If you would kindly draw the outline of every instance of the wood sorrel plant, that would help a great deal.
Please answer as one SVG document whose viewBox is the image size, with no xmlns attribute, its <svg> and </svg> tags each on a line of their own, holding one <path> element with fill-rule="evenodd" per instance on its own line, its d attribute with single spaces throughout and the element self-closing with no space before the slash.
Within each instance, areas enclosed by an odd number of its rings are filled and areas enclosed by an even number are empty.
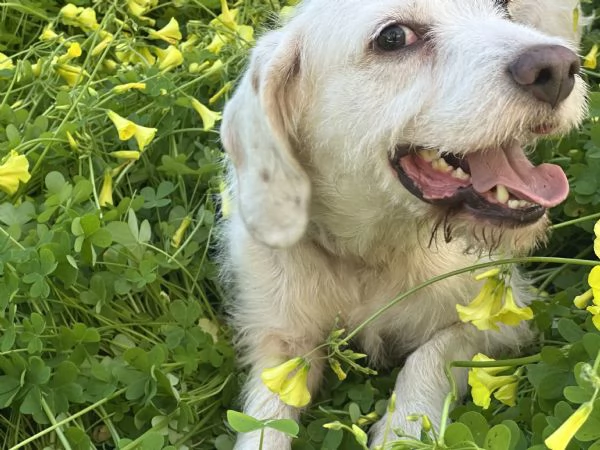
<svg viewBox="0 0 600 450">
<path fill-rule="evenodd" d="M 222 419 L 238 388 L 228 331 L 217 315 L 221 295 L 210 253 L 221 175 L 217 128 L 222 107 L 253 38 L 253 26 L 281 7 L 278 3 L 229 5 L 220 0 L 28 1 L 0 2 L 0 281 L 0 440 L 3 448 L 122 448 L 229 448 L 232 443 Z M 221 36 L 219 48 L 210 44 Z"/>
</svg>

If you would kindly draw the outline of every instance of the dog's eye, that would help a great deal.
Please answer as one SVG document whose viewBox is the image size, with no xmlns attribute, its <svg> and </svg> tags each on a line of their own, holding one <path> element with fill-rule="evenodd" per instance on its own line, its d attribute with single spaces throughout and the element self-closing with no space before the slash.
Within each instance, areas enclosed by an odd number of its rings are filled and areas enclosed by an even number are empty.
<svg viewBox="0 0 600 450">
<path fill-rule="evenodd" d="M 394 24 L 383 29 L 377 37 L 375 41 L 378 48 L 385 51 L 394 51 L 410 45 L 414 43 L 418 40 L 418 37 L 414 31 L 405 26 Z"/>
</svg>

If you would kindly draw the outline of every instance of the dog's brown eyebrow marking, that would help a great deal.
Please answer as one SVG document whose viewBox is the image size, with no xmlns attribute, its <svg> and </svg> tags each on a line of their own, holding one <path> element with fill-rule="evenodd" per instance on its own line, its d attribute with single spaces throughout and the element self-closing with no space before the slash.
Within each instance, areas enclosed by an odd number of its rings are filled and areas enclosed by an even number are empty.
<svg viewBox="0 0 600 450">
<path fill-rule="evenodd" d="M 508 10 L 508 6 L 511 2 L 511 0 L 495 0 L 495 3 L 499 5 L 501 7 L 506 10 Z"/>
</svg>

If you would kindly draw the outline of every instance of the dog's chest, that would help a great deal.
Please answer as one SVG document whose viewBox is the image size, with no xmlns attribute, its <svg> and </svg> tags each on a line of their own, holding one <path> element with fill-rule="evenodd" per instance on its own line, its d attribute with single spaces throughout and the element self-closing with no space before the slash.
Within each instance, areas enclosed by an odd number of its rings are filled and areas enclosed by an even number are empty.
<svg viewBox="0 0 600 450">
<path fill-rule="evenodd" d="M 477 292 L 478 286 L 468 274 L 443 280 L 423 288 L 399 301 L 396 305 L 383 313 L 365 329 L 360 339 L 368 354 L 378 354 L 393 345 L 394 352 L 400 355 L 420 345 L 431 338 L 437 331 L 451 325 L 457 321 L 456 305 L 468 303 Z M 376 267 L 348 268 L 342 271 L 344 279 L 339 285 L 344 287 L 345 292 L 340 298 L 352 303 L 341 309 L 346 312 L 344 319 L 350 328 L 356 326 L 398 297 L 434 277 L 471 264 L 471 260 L 461 254 L 428 255 L 417 252 L 397 255 L 386 264 L 381 264 Z"/>
</svg>

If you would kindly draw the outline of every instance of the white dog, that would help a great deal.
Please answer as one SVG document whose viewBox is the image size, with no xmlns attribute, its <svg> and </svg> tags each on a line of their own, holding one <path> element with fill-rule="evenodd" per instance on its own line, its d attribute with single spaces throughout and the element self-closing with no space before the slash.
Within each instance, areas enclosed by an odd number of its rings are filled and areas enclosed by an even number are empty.
<svg viewBox="0 0 600 450">
<path fill-rule="evenodd" d="M 564 133 L 579 124 L 585 112 L 585 90 L 576 53 L 580 33 L 573 29 L 574 0 L 308 0 L 281 29 L 264 34 L 255 47 L 248 70 L 225 111 L 221 135 L 232 164 L 229 184 L 235 207 L 224 228 L 224 274 L 235 285 L 231 309 L 241 360 L 251 368 L 244 394 L 244 412 L 258 418 L 298 418 L 299 411 L 283 403 L 260 382 L 262 370 L 304 354 L 324 341 L 338 316 L 349 330 L 402 292 L 430 278 L 475 263 L 480 252 L 510 254 L 527 252 L 546 236 L 546 210 L 566 199 L 568 182 L 560 167 L 548 164 L 533 167 L 522 148 L 540 136 Z M 391 425 L 416 433 L 415 424 L 406 421 L 406 414 L 424 413 L 437 423 L 449 385 L 443 371 L 446 361 L 470 359 L 477 351 L 490 355 L 517 350 L 530 335 L 525 328 L 503 327 L 500 332 L 482 332 L 458 320 L 455 305 L 468 303 L 482 287 L 468 274 L 437 283 L 406 299 L 364 330 L 357 341 L 373 363 L 390 364 L 409 354 L 395 386 L 398 402 Z M 264 449 L 289 450 L 290 439 L 272 430 L 265 435 Z M 258 449 L 258 433 L 240 434 L 236 449 Z M 310 370 L 309 389 L 317 391 L 323 368 L 316 362 Z M 372 445 L 383 441 L 384 428 L 379 423 L 371 431 Z M 467 391 L 465 371 L 457 374 L 461 392 Z M 520 304 L 528 302 L 520 289 Z"/>
</svg>

